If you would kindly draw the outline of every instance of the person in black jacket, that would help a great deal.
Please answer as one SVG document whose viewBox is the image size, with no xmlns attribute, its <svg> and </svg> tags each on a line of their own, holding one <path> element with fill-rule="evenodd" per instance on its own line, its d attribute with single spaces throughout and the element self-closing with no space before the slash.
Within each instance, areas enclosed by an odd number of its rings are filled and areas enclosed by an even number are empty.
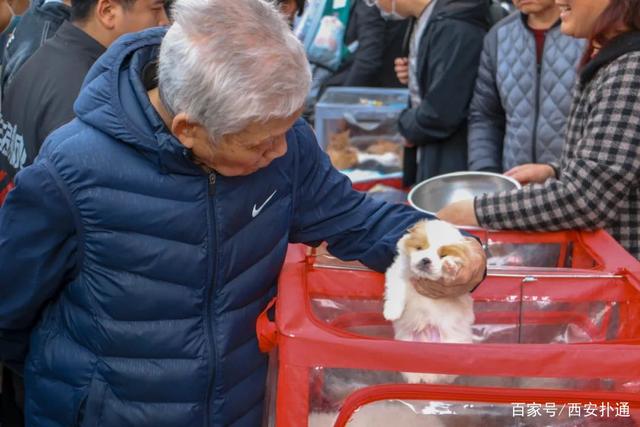
<svg viewBox="0 0 640 427">
<path fill-rule="evenodd" d="M 67 21 L 62 24 L 55 36 L 45 43 L 20 69 L 4 95 L 2 107 L 2 119 L 0 123 L 0 205 L 13 185 L 12 181 L 17 172 L 33 161 L 48 134 L 74 117 L 73 105 L 86 74 L 95 61 L 113 41 L 123 34 L 154 26 L 168 24 L 163 0 L 74 0 L 71 10 L 71 22 Z"/>
<path fill-rule="evenodd" d="M 409 58 L 398 58 L 395 62 L 399 80 L 409 85 L 412 105 L 400 115 L 399 130 L 408 142 L 405 152 L 404 181 L 407 186 L 437 175 L 467 169 L 467 124 L 468 108 L 473 92 L 483 40 L 488 27 L 488 1 L 482 0 L 374 0 L 382 11 L 396 18 L 411 17 L 413 28 L 411 36 Z"/>
<path fill-rule="evenodd" d="M 22 17 L 9 39 L 5 48 L 2 59 L 2 92 L 4 93 L 8 85 L 22 65 L 34 54 L 37 49 L 56 33 L 58 29 L 70 16 L 70 0 L 34 0 L 29 9 Z"/>
<path fill-rule="evenodd" d="M 402 83 L 398 79 L 394 70 L 394 59 L 402 54 L 403 37 L 407 29 L 407 20 L 393 21 L 384 19 L 377 8 L 369 7 L 364 0 L 354 0 L 345 36 L 345 45 L 351 45 L 357 42 L 357 48 L 354 54 L 348 58 L 336 73 L 325 83 L 325 87 L 332 86 L 398 87 L 402 87 Z"/>
</svg>

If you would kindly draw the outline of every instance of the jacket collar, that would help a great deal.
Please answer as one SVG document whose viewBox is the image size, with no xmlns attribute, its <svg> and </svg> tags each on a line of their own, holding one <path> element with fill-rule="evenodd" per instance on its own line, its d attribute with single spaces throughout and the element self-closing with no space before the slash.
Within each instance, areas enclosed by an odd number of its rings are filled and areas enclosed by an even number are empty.
<svg viewBox="0 0 640 427">
<path fill-rule="evenodd" d="M 106 51 L 106 48 L 84 31 L 75 25 L 68 21 L 64 21 L 54 36 L 56 41 L 61 44 L 67 49 L 72 49 L 82 51 L 94 62 Z"/>
<path fill-rule="evenodd" d="M 167 28 L 154 28 L 120 37 L 95 63 L 85 78 L 84 85 L 74 105 L 74 110 L 78 118 L 120 142 L 134 147 L 140 154 L 148 158 L 162 171 L 195 175 L 205 173 L 191 159 L 191 154 L 168 130 L 151 104 L 142 77 L 143 71 L 148 64 L 157 60 L 161 43 Z"/>
<path fill-rule="evenodd" d="M 640 51 L 640 31 L 634 31 L 621 34 L 606 44 L 591 61 L 586 64 L 580 73 L 580 83 L 584 85 L 591 81 L 599 70 L 612 62 L 624 54 L 634 51 Z"/>
</svg>

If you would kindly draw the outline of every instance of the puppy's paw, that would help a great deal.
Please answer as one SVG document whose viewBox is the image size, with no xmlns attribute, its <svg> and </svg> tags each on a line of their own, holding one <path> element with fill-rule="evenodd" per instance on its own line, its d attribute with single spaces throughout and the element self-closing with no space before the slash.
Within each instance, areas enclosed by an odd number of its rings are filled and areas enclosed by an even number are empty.
<svg viewBox="0 0 640 427">
<path fill-rule="evenodd" d="M 393 301 L 385 301 L 383 313 L 385 319 L 391 321 L 397 320 L 401 317 L 404 310 L 404 306 L 400 304 L 392 302 Z"/>
<path fill-rule="evenodd" d="M 456 277 L 462 267 L 462 259 L 452 256 L 446 256 L 443 260 L 443 265 L 442 267 L 443 275 L 448 278 L 452 278 Z"/>
</svg>

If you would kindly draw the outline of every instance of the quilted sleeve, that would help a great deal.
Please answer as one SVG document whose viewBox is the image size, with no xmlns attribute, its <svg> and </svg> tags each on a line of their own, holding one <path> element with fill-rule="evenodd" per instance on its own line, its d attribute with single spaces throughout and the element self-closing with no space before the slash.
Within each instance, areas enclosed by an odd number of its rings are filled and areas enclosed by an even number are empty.
<svg viewBox="0 0 640 427">
<path fill-rule="evenodd" d="M 30 331 L 48 300 L 53 298 L 76 266 L 77 244 L 73 217 L 67 200 L 43 160 L 19 173 L 16 178 L 16 186 L 9 194 L 0 211 L 0 360 L 19 371 L 26 353 Z"/>
<path fill-rule="evenodd" d="M 505 112 L 502 106 L 496 82 L 497 46 L 497 33 L 494 29 L 485 38 L 474 93 L 470 107 L 468 146 L 468 154 L 469 169 L 473 171 L 481 171 L 502 172 L 502 155 L 505 130 Z"/>
<path fill-rule="evenodd" d="M 587 229 L 603 228 L 617 219 L 619 205 L 630 197 L 631 189 L 636 188 L 640 174 L 640 117 L 637 113 L 640 109 L 640 52 L 609 65 L 604 78 L 597 78 L 591 82 L 593 102 L 588 108 L 577 109 L 573 114 L 584 115 L 576 118 L 577 123 L 586 120 L 585 130 L 576 141 L 567 141 L 573 145 L 568 151 L 569 157 L 563 160 L 559 179 L 550 179 L 544 184 L 531 185 L 519 190 L 480 197 L 475 199 L 475 210 L 479 223 L 485 227 L 534 230 Z"/>
</svg>

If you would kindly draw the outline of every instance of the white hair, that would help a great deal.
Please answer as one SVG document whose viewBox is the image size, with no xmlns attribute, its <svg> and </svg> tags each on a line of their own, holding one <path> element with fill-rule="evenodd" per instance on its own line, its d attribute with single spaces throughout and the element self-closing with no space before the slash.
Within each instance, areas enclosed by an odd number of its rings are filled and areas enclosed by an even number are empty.
<svg viewBox="0 0 640 427">
<path fill-rule="evenodd" d="M 172 10 L 174 22 L 166 34 L 160 48 L 158 81 L 161 100 L 172 114 L 185 113 L 192 119 L 205 127 L 214 140 L 224 135 L 241 131 L 253 123 L 263 123 L 272 119 L 290 117 L 303 106 L 310 87 L 311 73 L 303 47 L 291 31 L 286 21 L 273 4 L 264 0 L 176 0 Z"/>
</svg>

